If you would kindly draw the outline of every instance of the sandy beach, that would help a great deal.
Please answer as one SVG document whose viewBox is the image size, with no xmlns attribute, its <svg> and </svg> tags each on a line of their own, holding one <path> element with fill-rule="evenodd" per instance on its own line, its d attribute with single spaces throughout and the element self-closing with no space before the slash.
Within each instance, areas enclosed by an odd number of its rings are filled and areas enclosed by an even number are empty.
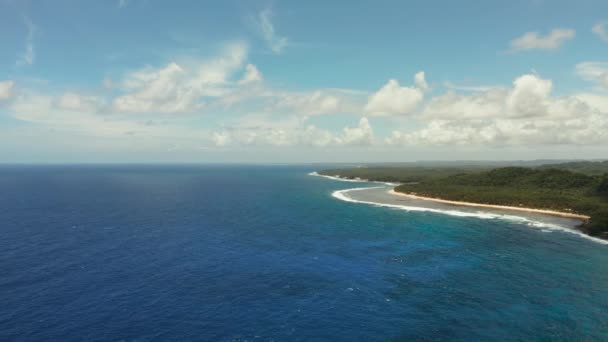
<svg viewBox="0 0 608 342">
<path fill-rule="evenodd" d="M 490 208 L 494 209 L 509 210 L 524 212 L 543 214 L 552 215 L 561 217 L 578 219 L 586 221 L 590 218 L 589 216 L 565 212 L 551 210 L 509 206 L 485 204 L 468 202 L 446 200 L 437 198 L 426 197 L 403 193 L 397 192 L 392 189 L 388 193 L 398 196 L 406 197 L 412 199 L 424 200 L 447 204 L 471 207 Z"/>
</svg>

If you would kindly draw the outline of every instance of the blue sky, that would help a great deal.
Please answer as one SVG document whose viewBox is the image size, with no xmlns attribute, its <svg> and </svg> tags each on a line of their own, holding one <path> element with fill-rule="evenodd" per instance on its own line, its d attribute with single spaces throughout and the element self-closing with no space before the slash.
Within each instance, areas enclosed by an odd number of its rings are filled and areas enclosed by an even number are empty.
<svg viewBox="0 0 608 342">
<path fill-rule="evenodd" d="M 142 0 L 100 1 L 0 1 L 0 162 L 236 162 L 405 161 L 431 159 L 605 158 L 608 139 L 608 1 L 602 1 L 408 1 L 164 1 Z"/>
</svg>

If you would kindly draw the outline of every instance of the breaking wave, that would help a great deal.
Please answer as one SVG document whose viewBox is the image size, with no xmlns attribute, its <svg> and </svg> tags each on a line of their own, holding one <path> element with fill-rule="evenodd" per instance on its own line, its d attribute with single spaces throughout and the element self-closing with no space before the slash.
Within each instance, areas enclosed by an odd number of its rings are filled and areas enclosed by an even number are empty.
<svg viewBox="0 0 608 342">
<path fill-rule="evenodd" d="M 355 179 L 349 179 L 340 177 L 336 175 L 336 176 L 323 175 L 319 174 L 316 172 L 312 172 L 307 175 L 314 176 L 315 176 L 327 178 L 333 180 L 345 182 L 349 182 L 368 183 L 375 183 L 384 184 L 390 186 L 396 186 L 400 184 L 387 182 L 371 181 L 364 179 L 357 178 Z"/>
<path fill-rule="evenodd" d="M 556 224 L 536 221 L 520 216 L 512 215 L 508 215 L 486 212 L 469 212 L 465 211 L 441 209 L 394 204 L 368 201 L 354 199 L 347 195 L 351 192 L 369 190 L 373 189 L 384 188 L 382 185 L 377 187 L 362 187 L 333 191 L 332 196 L 337 199 L 348 202 L 364 204 L 380 207 L 390 208 L 407 211 L 418 212 L 429 212 L 460 217 L 472 217 L 482 219 L 500 219 L 527 225 L 531 227 L 538 228 L 543 232 L 556 231 L 560 231 L 570 233 L 601 244 L 608 244 L 608 241 L 590 236 L 579 231 Z"/>
</svg>

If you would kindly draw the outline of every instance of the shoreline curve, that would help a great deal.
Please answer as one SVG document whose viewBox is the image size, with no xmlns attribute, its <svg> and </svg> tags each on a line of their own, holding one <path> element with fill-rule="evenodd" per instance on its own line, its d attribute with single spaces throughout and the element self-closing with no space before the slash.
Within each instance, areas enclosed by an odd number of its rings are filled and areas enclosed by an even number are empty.
<svg viewBox="0 0 608 342">
<path fill-rule="evenodd" d="M 428 197 L 398 192 L 392 189 L 387 192 L 393 195 L 405 197 L 413 199 L 424 200 L 447 204 L 462 206 L 486 208 L 517 211 L 550 215 L 566 218 L 571 218 L 586 221 L 590 219 L 590 217 L 586 215 L 577 214 L 558 211 L 545 209 L 539 209 L 523 207 L 519 207 L 488 204 L 478 203 L 459 201 L 447 200 L 439 198 Z"/>
</svg>

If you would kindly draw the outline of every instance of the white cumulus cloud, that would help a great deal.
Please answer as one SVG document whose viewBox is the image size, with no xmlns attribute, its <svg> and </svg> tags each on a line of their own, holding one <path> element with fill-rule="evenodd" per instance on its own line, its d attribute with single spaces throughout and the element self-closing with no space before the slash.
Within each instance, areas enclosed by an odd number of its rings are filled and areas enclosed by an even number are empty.
<svg viewBox="0 0 608 342">
<path fill-rule="evenodd" d="M 13 90 L 15 82 L 11 80 L 6 80 L 8 81 L 0 81 L 0 101 L 5 101 L 9 99 L 13 96 Z"/>
<path fill-rule="evenodd" d="M 415 86 L 423 91 L 425 91 L 429 90 L 429 86 L 425 78 L 425 72 L 423 71 L 421 71 L 415 74 Z"/>
<path fill-rule="evenodd" d="M 367 118 L 362 116 L 357 127 L 345 127 L 341 136 L 337 138 L 337 142 L 342 145 L 355 146 L 363 146 L 372 145 L 374 137 L 373 130 Z"/>
<path fill-rule="evenodd" d="M 129 74 L 122 83 L 125 94 L 114 99 L 113 108 L 120 112 L 149 112 L 170 113 L 194 111 L 204 107 L 204 97 L 217 97 L 225 94 L 235 87 L 235 82 L 230 80 L 236 72 L 242 69 L 247 55 L 247 47 L 243 44 L 233 44 L 225 49 L 223 55 L 211 60 L 191 65 L 183 65 L 172 62 L 161 68 L 153 68 L 149 67 Z M 246 71 L 245 78 L 246 84 L 261 78 L 261 74 L 251 65 Z"/>
<path fill-rule="evenodd" d="M 497 88 L 477 92 L 472 94 L 464 95 L 451 90 L 442 95 L 437 96 L 429 100 L 421 114 L 426 118 L 461 119 L 470 119 L 492 117 L 500 116 L 504 110 L 504 105 L 508 92 L 506 89 Z"/>
<path fill-rule="evenodd" d="M 459 94 L 451 90 L 430 100 L 422 111 L 422 117 L 429 119 L 457 119 L 461 120 L 493 118 L 510 119 L 518 119 L 548 116 L 561 117 L 588 111 L 575 97 L 569 97 L 555 98 L 551 96 L 553 88 L 553 82 L 533 74 L 526 74 L 518 77 L 513 81 L 513 85 L 510 89 L 498 87 L 469 94 Z"/>
<path fill-rule="evenodd" d="M 425 90 L 429 88 L 426 82 L 424 72 L 420 72 L 415 75 L 415 87 L 409 87 L 401 86 L 397 80 L 391 79 L 380 89 L 369 97 L 368 101 L 365 107 L 365 111 L 371 115 L 376 116 L 387 116 L 405 114 L 413 112 L 423 99 Z"/>
<path fill-rule="evenodd" d="M 285 147 L 301 146 L 310 147 L 330 147 L 368 146 L 373 144 L 374 136 L 372 128 L 366 117 L 360 119 L 358 125 L 354 127 L 344 127 L 341 132 L 332 132 L 309 123 L 305 120 L 294 116 L 290 118 L 277 120 L 270 120 L 266 117 L 253 116 L 239 119 L 235 125 L 225 127 L 221 130 L 212 133 L 212 144 L 218 147 L 241 146 L 262 146 Z"/>
<path fill-rule="evenodd" d="M 274 109 L 281 111 L 290 111 L 297 114 L 310 115 L 333 114 L 348 111 L 346 107 L 348 104 L 346 99 L 340 94 L 334 93 L 324 90 L 317 90 L 310 92 L 291 93 L 289 92 L 277 92 L 272 95 L 275 98 Z"/>
<path fill-rule="evenodd" d="M 595 82 L 604 87 L 608 89 L 608 62 L 600 62 L 588 61 L 577 64 L 575 68 L 577 75 L 585 80 Z"/>
<path fill-rule="evenodd" d="M 395 130 L 392 135 L 385 139 L 385 144 L 414 146 L 435 145 L 447 146 L 456 145 L 476 147 L 481 146 L 528 146 L 551 145 L 595 145 L 608 143 L 608 97 L 600 94 L 582 94 L 556 97 L 552 95 L 553 82 L 534 74 L 526 74 L 516 78 L 511 88 L 495 88 L 470 94 L 459 94 L 451 90 L 430 100 L 417 118 L 422 121 L 423 127 L 414 130 L 408 129 Z"/>
<path fill-rule="evenodd" d="M 567 41 L 575 37 L 576 32 L 572 29 L 557 28 L 545 35 L 543 35 L 538 32 L 527 32 L 522 36 L 512 40 L 510 45 L 512 51 L 518 51 L 538 49 L 543 50 L 554 50 L 559 48 Z"/>
<path fill-rule="evenodd" d="M 102 104 L 101 99 L 95 96 L 89 95 L 84 95 L 73 92 L 67 92 L 58 98 L 56 102 L 56 106 L 61 109 L 91 113 L 97 112 Z"/>
<path fill-rule="evenodd" d="M 607 23 L 605 22 L 600 22 L 593 26 L 592 31 L 594 33 L 603 41 L 608 43 L 608 34 Z"/>
<path fill-rule="evenodd" d="M 243 85 L 255 83 L 264 81 L 263 80 L 263 76 L 261 72 L 257 69 L 255 65 L 251 64 L 248 64 L 245 69 L 245 73 L 241 80 L 238 81 L 238 84 Z"/>
<path fill-rule="evenodd" d="M 213 132 L 212 135 L 212 139 L 215 146 L 221 147 L 228 146 L 231 142 L 231 137 L 229 133 L 224 131 L 222 132 Z"/>
<path fill-rule="evenodd" d="M 506 100 L 507 108 L 509 116 L 520 117 L 525 117 L 542 116 L 547 114 L 548 99 L 553 87 L 552 81 L 548 80 L 542 79 L 536 75 L 530 74 L 519 76 L 513 83 L 513 88 Z"/>
</svg>

